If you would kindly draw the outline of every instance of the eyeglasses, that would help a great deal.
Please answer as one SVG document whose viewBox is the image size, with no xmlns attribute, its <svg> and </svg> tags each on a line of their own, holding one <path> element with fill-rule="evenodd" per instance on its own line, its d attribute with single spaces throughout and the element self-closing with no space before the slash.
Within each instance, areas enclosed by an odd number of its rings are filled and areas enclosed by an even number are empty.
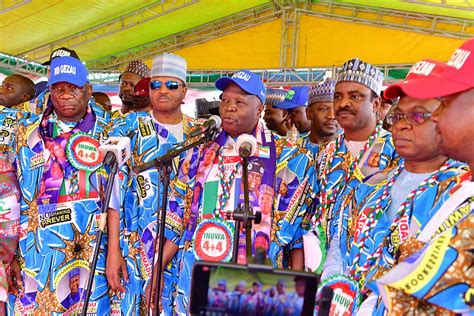
<svg viewBox="0 0 474 316">
<path fill-rule="evenodd" d="M 49 88 L 51 94 L 58 95 L 65 93 L 67 90 L 67 92 L 76 96 L 78 96 L 82 95 L 83 91 L 83 87 L 79 87 L 71 85 L 69 86 L 60 85 L 62 86 L 54 85 Z"/>
<path fill-rule="evenodd" d="M 150 84 L 150 89 L 155 90 L 156 90 L 160 89 L 163 85 L 164 84 L 166 88 L 170 90 L 174 90 L 178 89 L 179 86 L 185 86 L 185 84 L 182 84 L 176 81 L 169 80 L 165 82 L 157 81 L 151 81 Z"/>
<path fill-rule="evenodd" d="M 422 124 L 429 118 L 431 118 L 432 114 L 433 113 L 431 113 L 409 112 L 411 113 L 392 113 L 388 115 L 387 115 L 386 119 L 389 124 L 393 125 L 397 123 L 403 118 L 408 122 L 412 124 Z"/>
</svg>

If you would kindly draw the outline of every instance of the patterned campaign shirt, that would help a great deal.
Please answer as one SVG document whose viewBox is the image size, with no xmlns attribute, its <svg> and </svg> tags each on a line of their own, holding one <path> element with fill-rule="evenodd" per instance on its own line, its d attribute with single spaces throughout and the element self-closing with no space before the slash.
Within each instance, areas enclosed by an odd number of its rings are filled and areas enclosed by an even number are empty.
<svg viewBox="0 0 474 316">
<path fill-rule="evenodd" d="M 383 315 L 385 307 L 395 314 L 416 314 L 420 313 L 445 315 L 458 313 L 468 315 L 474 313 L 472 291 L 474 287 L 473 258 L 472 253 L 474 249 L 473 237 L 474 233 L 474 182 L 472 182 L 472 173 L 469 172 L 450 180 L 457 184 L 444 192 L 435 207 L 439 211 L 431 216 L 418 235 L 408 240 L 400 246 L 401 254 L 395 267 L 377 280 L 377 286 L 384 301 L 376 307 L 374 314 Z"/>
<path fill-rule="evenodd" d="M 167 216 L 167 238 L 180 246 L 177 255 L 179 262 L 178 281 L 176 295 L 176 313 L 186 313 L 189 305 L 189 295 L 193 264 L 196 260 L 231 261 L 234 232 L 234 221 L 230 220 L 234 211 L 243 202 L 240 194 L 242 190 L 241 159 L 235 149 L 235 141 L 224 132 L 220 132 L 215 141 L 201 149 L 199 153 L 189 153 L 175 183 L 174 190 L 170 203 L 170 210 Z M 249 176 L 249 190 L 258 196 L 258 206 L 254 206 L 253 211 L 262 211 L 262 223 L 253 225 L 251 235 L 254 255 L 257 248 L 262 248 L 275 267 L 287 268 L 289 263 L 289 251 L 300 246 L 303 230 L 301 226 L 302 220 L 312 203 L 312 193 L 315 173 L 313 167 L 311 154 L 305 149 L 291 145 L 284 139 L 276 140 L 271 132 L 260 123 L 254 132 L 258 143 L 258 150 L 255 156 L 249 157 L 249 168 L 255 169 L 254 165 L 261 165 L 257 169 L 260 174 L 251 181 Z M 245 249 L 245 234 L 243 228 L 240 233 L 238 255 L 238 262 L 243 263 L 247 261 Z"/>
<path fill-rule="evenodd" d="M 362 293 L 368 293 L 367 284 L 379 270 L 385 271 L 392 267 L 395 255 L 398 251 L 400 244 L 413 235 L 417 235 L 431 217 L 435 215 L 438 209 L 436 205 L 439 198 L 456 183 L 453 177 L 464 173 L 468 170 L 465 164 L 449 159 L 442 167 L 430 174 L 405 196 L 402 204 L 398 207 L 394 218 L 390 218 L 389 213 L 392 201 L 392 195 L 391 190 L 404 169 L 403 163 L 389 172 L 387 180 L 378 185 L 368 196 L 364 194 L 367 189 L 360 184 L 354 191 L 352 205 L 358 205 L 353 208 L 355 216 L 352 225 L 348 227 L 348 238 L 345 242 L 348 251 L 342 254 L 342 259 L 340 271 L 359 283 Z"/>
<path fill-rule="evenodd" d="M 14 147 L 22 196 L 21 202 L 19 255 L 26 296 L 32 298 L 27 300 L 12 297 L 9 303 L 10 312 L 14 308 L 16 313 L 26 315 L 39 312 L 54 315 L 73 312 L 81 309 L 80 303 L 67 308 L 62 303 L 71 291 L 69 287 L 69 272 L 79 268 L 80 287 L 83 288 L 89 276 L 89 263 L 95 244 L 97 222 L 101 207 L 100 198 L 104 192 L 107 181 L 107 171 L 103 168 L 98 149 L 99 142 L 105 137 L 104 131 L 108 126 L 106 121 L 96 116 L 93 110 L 89 107 L 83 119 L 79 123 L 67 124 L 59 120 L 49 105 L 41 119 L 20 124 L 17 130 Z M 99 256 L 88 313 L 102 315 L 108 313 L 110 309 L 107 281 L 105 275 L 105 255 L 102 250 Z M 115 183 L 109 207 L 118 210 L 120 202 L 118 196 L 118 183 Z"/>
<path fill-rule="evenodd" d="M 20 200 L 21 194 L 13 163 L 14 161 L 13 149 L 15 129 L 18 123 L 27 119 L 31 115 L 25 112 L 21 112 L 15 109 L 7 108 L 0 105 L 0 250 L 0 282 L 0 301 L 7 302 L 8 291 L 7 274 L 6 270 L 14 256 L 18 245 L 18 235 L 20 211 Z"/>
<path fill-rule="evenodd" d="M 158 171 L 155 167 L 136 173 L 136 168 L 154 160 L 163 155 L 178 143 L 177 138 L 162 125 L 155 121 L 149 112 L 131 112 L 125 118 L 115 120 L 116 129 L 111 133 L 115 136 L 123 136 L 130 137 L 132 157 L 128 164 L 123 166 L 125 177 L 122 188 L 123 207 L 121 211 L 121 224 L 120 245 L 127 264 L 129 276 L 129 282 L 125 284 L 126 292 L 123 298 L 117 295 L 112 296 L 112 311 L 121 312 L 125 315 L 139 314 L 146 312 L 145 299 L 145 290 L 151 277 L 154 250 L 152 246 L 157 234 L 157 213 L 163 188 Z M 168 266 L 164 274 L 164 285 L 162 299 L 162 303 L 165 313 L 170 315 L 173 302 L 172 291 L 175 287 L 176 281 L 176 258 Z M 182 124 L 185 138 L 195 125 L 203 122 L 184 115 Z M 181 158 L 174 159 L 171 179 L 173 179 L 180 165 L 185 154 Z"/>
<path fill-rule="evenodd" d="M 353 157 L 343 134 L 333 141 L 328 143 L 320 153 L 318 159 L 318 163 L 319 204 L 314 221 L 318 232 L 325 232 L 326 237 L 320 236 L 320 240 L 326 238 L 326 245 L 329 246 L 331 240 L 335 237 L 340 241 L 346 238 L 348 224 L 352 216 L 352 204 L 348 203 L 355 187 L 361 183 L 364 183 L 364 179 L 378 172 L 398 163 L 399 158 L 393 145 L 391 133 L 383 130 L 379 124 L 362 149 L 357 157 Z M 340 242 L 341 253 L 345 253 L 347 248 L 344 242 Z"/>
</svg>

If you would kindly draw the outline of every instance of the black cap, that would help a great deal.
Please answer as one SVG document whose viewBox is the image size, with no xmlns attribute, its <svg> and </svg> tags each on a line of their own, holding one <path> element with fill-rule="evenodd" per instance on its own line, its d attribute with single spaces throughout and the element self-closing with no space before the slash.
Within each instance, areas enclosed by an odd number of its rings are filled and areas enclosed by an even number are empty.
<svg viewBox="0 0 474 316">
<path fill-rule="evenodd" d="M 50 65 L 51 61 L 55 58 L 58 57 L 62 57 L 67 56 L 75 58 L 81 60 L 75 51 L 76 50 L 72 50 L 65 47 L 62 47 L 58 48 L 51 52 L 50 59 L 42 64 L 43 65 Z"/>
</svg>

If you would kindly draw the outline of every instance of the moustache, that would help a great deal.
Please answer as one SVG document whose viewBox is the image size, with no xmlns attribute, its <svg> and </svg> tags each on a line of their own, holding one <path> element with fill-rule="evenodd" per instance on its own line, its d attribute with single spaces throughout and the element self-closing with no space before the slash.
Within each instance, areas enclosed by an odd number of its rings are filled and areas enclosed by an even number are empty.
<svg viewBox="0 0 474 316">
<path fill-rule="evenodd" d="M 342 112 L 348 112 L 352 114 L 353 115 L 357 114 L 356 113 L 356 111 L 351 107 L 343 107 L 345 108 L 340 108 L 336 111 L 336 115 L 338 115 Z"/>
</svg>

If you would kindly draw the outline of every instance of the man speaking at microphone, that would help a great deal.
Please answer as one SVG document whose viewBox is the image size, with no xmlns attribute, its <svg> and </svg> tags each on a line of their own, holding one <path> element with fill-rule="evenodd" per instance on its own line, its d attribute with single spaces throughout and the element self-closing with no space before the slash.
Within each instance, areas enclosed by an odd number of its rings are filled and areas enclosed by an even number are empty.
<svg viewBox="0 0 474 316">
<path fill-rule="evenodd" d="M 51 101 L 47 105 L 41 119 L 25 124 L 19 124 L 15 138 L 16 162 L 22 194 L 20 220 L 20 243 L 18 252 L 25 291 L 35 299 L 25 301 L 19 297 L 13 302 L 14 313 L 33 313 L 55 315 L 66 313 L 74 314 L 83 309 L 80 304 L 69 305 L 64 303 L 70 291 L 69 285 L 73 276 L 70 272 L 79 270 L 85 281 L 89 273 L 89 261 L 95 246 L 97 220 L 101 209 L 102 198 L 107 182 L 106 173 L 102 167 L 103 158 L 99 150 L 99 142 L 103 137 L 108 122 L 96 115 L 94 108 L 88 105 L 92 94 L 92 87 L 87 81 L 87 69 L 78 59 L 70 57 L 57 57 L 51 61 L 51 70 L 48 83 Z M 107 281 L 104 275 L 105 269 L 103 259 L 97 268 L 88 311 L 92 315 L 101 315 L 108 314 L 110 310 Z M 108 210 L 113 213 L 119 210 L 119 185 L 115 182 Z"/>
<path fill-rule="evenodd" d="M 151 279 L 154 250 L 153 246 L 157 230 L 157 215 L 162 195 L 163 186 L 160 182 L 160 175 L 155 166 L 155 160 L 166 153 L 178 143 L 189 137 L 192 132 L 195 137 L 195 125 L 201 122 L 182 114 L 181 107 L 187 91 L 186 82 L 187 61 L 176 54 L 163 53 L 154 58 L 151 73 L 151 80 L 149 84 L 149 94 L 152 107 L 151 112 L 131 112 L 116 127 L 113 134 L 119 136 L 128 136 L 131 140 L 131 159 L 123 171 L 127 175 L 123 182 L 124 203 L 121 214 L 113 213 L 108 220 L 108 242 L 107 277 L 112 291 L 123 292 L 124 296 L 118 294 L 112 296 L 112 312 L 120 312 L 125 315 L 139 315 L 148 309 L 145 299 L 145 293 Z M 163 295 L 161 303 L 166 314 L 171 309 L 172 301 L 171 291 L 175 267 L 174 262 L 165 270 Z M 171 178 L 172 179 L 183 161 L 178 157 L 173 160 Z"/>
<path fill-rule="evenodd" d="M 260 173 L 252 185 L 250 194 L 255 197 L 271 196 L 273 201 L 273 210 L 262 212 L 262 223 L 253 226 L 251 236 L 253 245 L 257 235 L 265 235 L 272 244 L 262 251 L 275 267 L 282 268 L 303 269 L 303 257 L 300 239 L 302 235 L 300 224 L 308 206 L 314 180 L 314 172 L 311 154 L 305 149 L 288 144 L 285 139 L 277 140 L 274 135 L 260 120 L 265 99 L 265 87 L 259 76 L 247 70 L 242 70 L 232 76 L 219 79 L 216 83 L 216 87 L 223 92 L 219 109 L 223 128 L 214 141 L 202 147 L 198 155 L 189 152 L 185 161 L 190 161 L 189 168 L 186 172 L 180 172 L 170 203 L 167 223 L 168 227 L 165 246 L 165 253 L 177 253 L 179 265 L 175 312 L 179 314 L 188 312 L 192 265 L 199 260 L 222 262 L 230 262 L 232 256 L 234 221 L 228 219 L 244 200 L 242 192 L 242 160 L 236 145 L 243 134 L 251 134 L 256 140 L 255 154 L 249 157 L 249 166 L 251 173 Z M 241 229 L 238 253 L 238 263 L 244 264 L 253 260 L 246 257 L 245 240 L 245 231 Z M 266 199 L 254 198 L 252 202 L 253 212 L 267 207 L 260 204 Z M 212 163 L 208 163 L 206 157 L 213 157 Z"/>
</svg>

